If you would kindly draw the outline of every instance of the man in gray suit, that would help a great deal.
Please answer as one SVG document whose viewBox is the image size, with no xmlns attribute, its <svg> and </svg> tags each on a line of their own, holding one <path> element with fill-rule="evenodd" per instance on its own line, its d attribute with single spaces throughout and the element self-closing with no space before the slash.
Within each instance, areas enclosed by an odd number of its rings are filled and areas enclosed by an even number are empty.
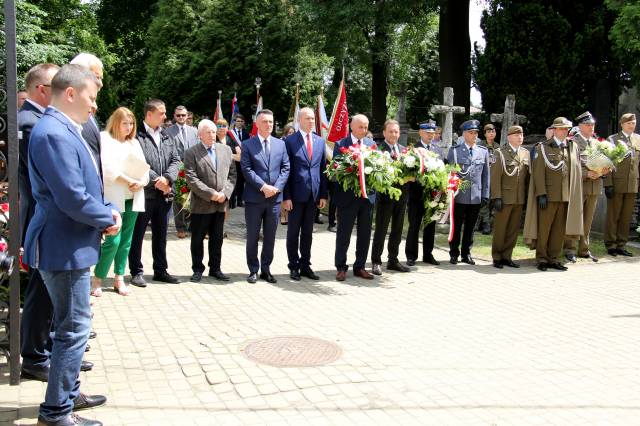
<svg viewBox="0 0 640 426">
<path fill-rule="evenodd" d="M 215 144 L 216 126 L 211 120 L 203 120 L 199 123 L 198 132 L 200 142 L 187 150 L 184 155 L 185 174 L 191 193 L 190 205 L 191 213 L 191 250 L 193 275 L 190 280 L 195 283 L 201 281 L 205 268 L 203 262 L 203 243 L 205 236 L 209 235 L 208 245 L 209 259 L 209 276 L 221 281 L 230 280 L 221 270 L 221 249 L 223 241 L 223 228 L 226 209 L 236 181 L 236 169 L 231 150 L 226 144 Z"/>
<path fill-rule="evenodd" d="M 171 126 L 167 129 L 169 135 L 173 139 L 181 161 L 184 161 L 185 152 L 190 148 L 198 143 L 198 132 L 196 128 L 187 124 L 187 120 L 188 112 L 185 106 L 179 104 L 174 111 L 174 116 L 175 124 Z M 174 201 L 173 203 L 174 221 L 178 238 L 185 238 L 186 232 L 189 228 L 189 219 L 185 212 L 180 204 Z"/>
</svg>

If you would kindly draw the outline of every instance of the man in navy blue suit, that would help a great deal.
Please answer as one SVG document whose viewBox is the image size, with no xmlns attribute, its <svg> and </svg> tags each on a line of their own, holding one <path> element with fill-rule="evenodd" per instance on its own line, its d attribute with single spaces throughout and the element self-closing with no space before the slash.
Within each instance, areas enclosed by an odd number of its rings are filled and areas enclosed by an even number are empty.
<svg viewBox="0 0 640 426">
<path fill-rule="evenodd" d="M 284 195 L 283 208 L 288 211 L 287 250 L 291 280 L 299 281 L 302 276 L 315 280 L 319 280 L 319 276 L 312 271 L 310 262 L 313 228 L 317 211 L 325 206 L 327 201 L 327 180 L 324 172 L 326 165 L 325 141 L 311 131 L 315 128 L 315 115 L 313 110 L 309 107 L 300 109 L 299 116 L 300 129 L 285 139 L 285 143 L 290 163 L 290 172 L 288 181 L 284 189 Z"/>
<path fill-rule="evenodd" d="M 370 244 L 373 206 L 375 202 L 375 193 L 369 193 L 367 198 L 362 198 L 350 190 L 346 191 L 338 184 L 335 191 L 335 203 L 337 207 L 337 218 L 338 224 L 336 237 L 335 264 L 337 269 L 336 280 L 345 281 L 348 268 L 347 261 L 347 253 L 350 243 L 353 226 L 357 220 L 356 259 L 353 265 L 353 275 L 366 279 L 373 279 L 373 275 L 366 270 L 365 266 Z M 370 146 L 374 146 L 374 141 L 366 137 L 369 121 L 367 117 L 361 114 L 353 115 L 350 126 L 352 133 L 335 144 L 333 155 L 334 159 L 340 156 L 340 148 L 358 144 Z"/>
<path fill-rule="evenodd" d="M 40 271 L 55 311 L 53 326 L 54 333 L 46 395 L 39 412 L 38 425 L 101 425 L 100 422 L 79 418 L 71 412 L 75 409 L 88 408 L 104 404 L 107 399 L 103 396 L 89 396 L 80 393 L 78 379 L 82 358 L 90 331 L 90 267 L 97 263 L 100 249 L 101 234 L 116 235 L 122 223 L 118 211 L 110 204 L 104 202 L 98 163 L 86 141 L 81 137 L 82 123 L 87 121 L 92 110 L 96 108 L 97 80 L 91 72 L 78 65 L 66 65 L 60 69 L 51 82 L 52 97 L 51 104 L 33 130 L 29 141 L 28 164 L 33 196 L 36 202 L 36 208 L 25 238 L 25 262 Z"/>
<path fill-rule="evenodd" d="M 244 142 L 241 155 L 241 166 L 246 182 L 243 194 L 245 205 L 245 218 L 247 230 L 246 256 L 250 274 L 247 278 L 248 283 L 256 283 L 260 271 L 260 278 L 270 283 L 278 282 L 270 271 L 273 255 L 277 225 L 285 185 L 289 176 L 290 163 L 284 141 L 271 136 L 273 128 L 273 112 L 267 109 L 263 109 L 256 115 L 256 122 L 258 134 Z M 258 245 L 261 226 L 263 229 L 263 244 L 260 259 L 258 261 Z"/>
</svg>

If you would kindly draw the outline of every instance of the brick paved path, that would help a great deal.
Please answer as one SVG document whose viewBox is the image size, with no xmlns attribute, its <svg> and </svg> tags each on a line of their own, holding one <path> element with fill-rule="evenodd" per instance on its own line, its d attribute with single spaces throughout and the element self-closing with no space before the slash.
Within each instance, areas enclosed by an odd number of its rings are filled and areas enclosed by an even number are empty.
<svg viewBox="0 0 640 426">
<path fill-rule="evenodd" d="M 108 395 L 109 405 L 83 413 L 111 425 L 218 424 L 228 425 L 275 424 L 455 424 L 501 425 L 506 424 L 640 424 L 640 309 L 637 259 L 593 263 L 581 262 L 564 272 L 539 273 L 531 265 L 518 270 L 506 269 L 499 273 L 485 260 L 474 267 L 466 265 L 418 266 L 412 274 L 390 273 L 369 283 L 349 276 L 345 284 L 334 281 L 333 256 L 335 235 L 318 226 L 313 251 L 314 266 L 322 281 L 289 282 L 283 228 L 280 232 L 272 271 L 279 280 L 276 285 L 246 283 L 242 210 L 232 216 L 223 248 L 223 269 L 234 281 L 224 285 L 208 279 L 199 284 L 185 282 L 178 285 L 152 284 L 145 289 L 134 288 L 129 298 L 108 292 L 94 302 L 94 328 L 98 334 L 85 358 L 95 363 L 94 372 L 82 373 L 83 391 Z M 344 351 L 340 360 L 326 366 L 303 368 L 275 368 L 248 361 L 239 350 L 247 340 L 282 335 L 313 336 L 338 343 Z M 6 364 L 2 364 L 0 383 L 0 423 L 33 424 L 46 386 L 29 380 L 17 387 L 9 387 Z M 188 281 L 190 272 L 189 241 L 172 239 L 169 243 L 170 271 Z M 145 242 L 144 263 L 150 267 L 150 244 Z M 447 260 L 447 252 L 437 251 L 436 258 Z"/>
</svg>

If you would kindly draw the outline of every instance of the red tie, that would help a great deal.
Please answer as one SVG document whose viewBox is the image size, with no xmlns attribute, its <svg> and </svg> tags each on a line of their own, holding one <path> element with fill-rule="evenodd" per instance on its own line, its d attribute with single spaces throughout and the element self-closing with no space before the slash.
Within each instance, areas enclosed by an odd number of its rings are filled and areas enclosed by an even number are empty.
<svg viewBox="0 0 640 426">
<path fill-rule="evenodd" d="M 307 137 L 306 147 L 310 161 L 312 158 L 312 147 L 310 134 L 308 132 Z"/>
</svg>

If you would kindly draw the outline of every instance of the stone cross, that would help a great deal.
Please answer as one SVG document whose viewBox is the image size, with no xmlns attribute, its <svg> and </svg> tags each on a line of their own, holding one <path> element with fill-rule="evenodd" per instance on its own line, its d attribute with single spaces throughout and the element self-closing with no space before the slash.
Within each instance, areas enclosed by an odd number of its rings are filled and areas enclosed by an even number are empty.
<svg viewBox="0 0 640 426">
<path fill-rule="evenodd" d="M 444 119 L 442 129 L 442 136 L 441 148 L 448 148 L 452 145 L 453 135 L 453 114 L 465 114 L 465 108 L 460 106 L 454 106 L 453 103 L 454 93 L 452 87 L 445 87 L 443 94 L 443 105 L 433 105 L 430 110 L 430 114 L 444 114 Z"/>
<path fill-rule="evenodd" d="M 501 123 L 501 136 L 500 141 L 501 145 L 505 145 L 507 142 L 507 138 L 508 128 L 511 126 L 526 122 L 526 116 L 517 114 L 515 112 L 515 95 L 511 94 L 508 94 L 505 101 L 504 113 L 500 114 L 493 113 L 489 116 L 491 121 Z"/>
</svg>

